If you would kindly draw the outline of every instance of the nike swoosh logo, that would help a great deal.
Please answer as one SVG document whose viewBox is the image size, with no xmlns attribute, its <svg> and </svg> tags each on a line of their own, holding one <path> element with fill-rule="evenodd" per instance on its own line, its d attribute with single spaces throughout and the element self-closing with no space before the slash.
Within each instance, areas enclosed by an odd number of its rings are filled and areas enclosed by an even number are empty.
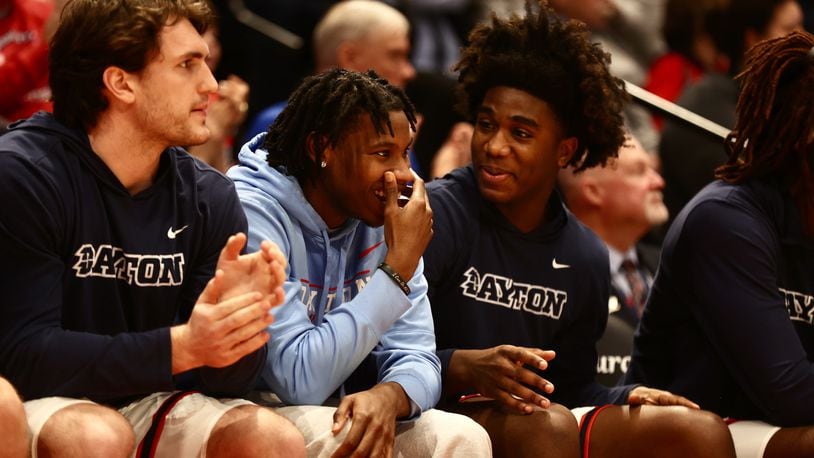
<svg viewBox="0 0 814 458">
<path fill-rule="evenodd" d="M 358 259 L 362 259 L 368 255 L 382 244 L 385 241 L 381 241 L 362 251 Z"/>
<path fill-rule="evenodd" d="M 558 263 L 556 260 L 556 258 L 553 258 L 552 261 L 552 268 L 555 269 L 566 269 L 571 267 L 570 265 Z"/>
<path fill-rule="evenodd" d="M 175 239 L 177 235 L 181 233 L 183 231 L 188 227 L 190 226 L 186 225 L 177 230 L 173 230 L 172 226 L 168 229 L 167 233 L 167 237 L 170 239 Z"/>
</svg>

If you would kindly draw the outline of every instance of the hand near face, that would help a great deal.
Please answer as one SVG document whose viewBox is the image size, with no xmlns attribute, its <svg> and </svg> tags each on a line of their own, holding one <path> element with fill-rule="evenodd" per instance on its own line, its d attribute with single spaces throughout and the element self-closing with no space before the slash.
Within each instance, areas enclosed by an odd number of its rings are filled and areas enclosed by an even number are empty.
<svg viewBox="0 0 814 458">
<path fill-rule="evenodd" d="M 550 407 L 550 401 L 532 388 L 551 394 L 555 386 L 531 369 L 545 370 L 548 366 L 548 362 L 555 357 L 555 352 L 531 348 L 508 345 L 502 345 L 482 350 L 456 350 L 452 355 L 446 382 L 454 386 L 465 387 L 484 396 L 497 400 L 510 411 L 522 414 L 531 414 L 535 407 L 546 408 Z"/>
<path fill-rule="evenodd" d="M 628 405 L 676 405 L 683 406 L 694 409 L 701 409 L 698 405 L 683 396 L 676 395 L 669 392 L 643 386 L 638 386 L 629 392 L 628 401 Z"/>
<path fill-rule="evenodd" d="M 220 82 L 218 87 L 217 98 L 210 106 L 206 122 L 214 137 L 223 137 L 234 135 L 236 130 L 246 117 L 248 105 L 249 85 L 244 81 L 235 75 L 230 75 L 227 79 Z"/>
<path fill-rule="evenodd" d="M 347 421 L 352 418 L 350 429 L 344 441 L 337 450 L 333 453 L 332 458 L 339 458 L 349 456 L 360 456 L 391 457 L 393 453 L 395 434 L 396 419 L 407 415 L 410 411 L 409 400 L 401 386 L 393 382 L 388 382 L 377 385 L 369 390 L 344 397 L 334 415 L 334 424 L 331 431 L 335 436 L 344 428 Z"/>
<path fill-rule="evenodd" d="M 427 198 L 423 180 L 411 170 L 414 182 L 412 195 L 402 209 L 398 204 L 399 190 L 395 174 L 389 171 L 384 173 L 386 199 L 384 231 L 388 252 L 385 258 L 385 262 L 395 269 L 404 279 L 409 281 L 418 265 L 419 260 L 432 237 L 432 211 Z"/>
</svg>

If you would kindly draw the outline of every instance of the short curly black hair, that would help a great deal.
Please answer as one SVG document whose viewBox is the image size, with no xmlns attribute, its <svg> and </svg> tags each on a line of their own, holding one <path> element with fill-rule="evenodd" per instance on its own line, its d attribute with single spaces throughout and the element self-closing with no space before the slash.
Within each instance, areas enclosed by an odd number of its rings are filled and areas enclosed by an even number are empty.
<svg viewBox="0 0 814 458">
<path fill-rule="evenodd" d="M 382 134 L 386 126 L 391 136 L 395 135 L 388 115 L 392 111 L 401 111 L 405 113 L 412 130 L 416 131 L 416 118 L 413 105 L 401 89 L 390 84 L 372 70 L 363 73 L 335 68 L 305 79 L 289 98 L 287 106 L 270 126 L 263 145 L 268 152 L 267 160 L 270 166 L 282 166 L 302 184 L 309 179 L 317 179 L 323 152 L 326 147 L 337 145 L 341 138 L 354 128 L 361 115 L 369 114 L 377 133 Z M 309 142 L 313 142 L 314 159 L 309 156 Z"/>
<path fill-rule="evenodd" d="M 514 15 L 505 19 L 499 18 L 493 13 L 489 22 L 476 26 L 469 35 L 469 43 L 462 51 L 462 57 L 454 68 L 459 74 L 459 80 L 466 95 L 465 109 L 473 119 L 488 90 L 500 86 L 512 87 L 529 93 L 546 102 L 560 121 L 567 135 L 577 137 L 579 144 L 569 164 L 578 171 L 604 163 L 610 157 L 615 157 L 625 138 L 622 110 L 628 98 L 623 81 L 611 75 L 608 68 L 610 57 L 599 45 L 590 41 L 588 30 L 584 24 L 573 20 L 564 22 L 548 6 L 544 0 L 539 0 L 537 9 L 531 0 L 526 0 L 525 17 Z"/>
</svg>

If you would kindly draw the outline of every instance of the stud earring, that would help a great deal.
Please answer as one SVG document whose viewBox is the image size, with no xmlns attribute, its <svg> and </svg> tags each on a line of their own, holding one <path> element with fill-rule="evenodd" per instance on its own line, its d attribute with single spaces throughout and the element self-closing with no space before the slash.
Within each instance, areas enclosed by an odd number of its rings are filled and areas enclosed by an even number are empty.
<svg viewBox="0 0 814 458">
<path fill-rule="evenodd" d="M 321 168 L 326 168 L 327 166 L 327 162 L 323 160 L 320 165 Z"/>
</svg>

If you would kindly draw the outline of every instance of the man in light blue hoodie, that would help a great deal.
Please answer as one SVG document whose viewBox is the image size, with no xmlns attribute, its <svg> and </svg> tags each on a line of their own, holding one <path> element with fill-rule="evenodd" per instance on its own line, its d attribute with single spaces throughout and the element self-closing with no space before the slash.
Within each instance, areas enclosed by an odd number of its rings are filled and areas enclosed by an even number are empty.
<svg viewBox="0 0 814 458">
<path fill-rule="evenodd" d="M 306 437 L 309 454 L 388 456 L 398 453 L 408 456 L 491 456 L 490 442 L 484 430 L 465 417 L 431 409 L 439 399 L 441 387 L 440 364 L 435 352 L 435 339 L 421 256 L 432 235 L 432 214 L 421 181 L 409 168 L 407 153 L 416 129 L 413 107 L 402 91 L 371 72 L 365 74 L 336 69 L 306 79 L 290 98 L 288 106 L 269 129 L 242 148 L 239 165 L 230 171 L 249 222 L 249 249 L 266 238 L 278 244 L 288 260 L 285 303 L 276 310 L 263 381 L 288 406 L 277 410 L 296 424 Z M 411 198 L 401 207 L 399 195 L 411 180 L 414 184 Z M 337 409 L 319 406 L 341 397 Z"/>
</svg>

